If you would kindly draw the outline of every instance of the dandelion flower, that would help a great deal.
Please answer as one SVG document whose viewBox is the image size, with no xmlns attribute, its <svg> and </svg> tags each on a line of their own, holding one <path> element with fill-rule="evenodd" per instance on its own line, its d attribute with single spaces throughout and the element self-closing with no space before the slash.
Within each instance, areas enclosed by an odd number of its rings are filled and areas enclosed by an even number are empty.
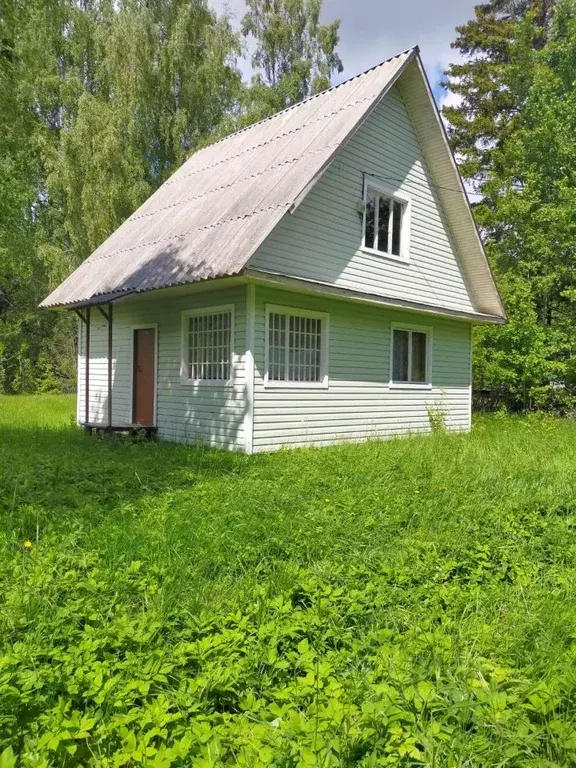
<svg viewBox="0 0 576 768">
<path fill-rule="evenodd" d="M 23 542 L 23 547 L 28 550 L 32 548 L 33 546 L 32 542 L 28 539 Z"/>
</svg>

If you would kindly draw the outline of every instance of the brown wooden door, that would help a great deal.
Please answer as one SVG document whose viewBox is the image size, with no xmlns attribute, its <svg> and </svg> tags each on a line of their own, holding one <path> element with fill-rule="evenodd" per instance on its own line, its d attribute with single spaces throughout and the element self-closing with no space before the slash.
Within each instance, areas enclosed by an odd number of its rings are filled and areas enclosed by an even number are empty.
<svg viewBox="0 0 576 768">
<path fill-rule="evenodd" d="M 133 365 L 133 423 L 148 426 L 154 426 L 155 376 L 155 328 L 134 329 L 133 351 L 134 356 Z"/>
</svg>

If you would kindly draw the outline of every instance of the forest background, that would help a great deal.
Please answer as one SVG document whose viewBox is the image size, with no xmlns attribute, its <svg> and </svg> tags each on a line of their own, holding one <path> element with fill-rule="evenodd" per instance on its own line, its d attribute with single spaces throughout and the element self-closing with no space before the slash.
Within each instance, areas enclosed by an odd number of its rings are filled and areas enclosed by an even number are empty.
<svg viewBox="0 0 576 768">
<path fill-rule="evenodd" d="M 0 0 L 0 392 L 13 393 L 75 390 L 76 320 L 67 313 L 39 311 L 36 305 L 198 148 L 332 85 L 344 70 L 338 52 L 340 20 L 323 21 L 322 0 L 248 0 L 238 27 L 227 13 L 217 14 L 205 0 Z M 443 85 L 453 96 L 443 111 L 454 152 L 474 201 L 474 210 L 509 318 L 507 326 L 478 328 L 475 333 L 475 389 L 509 409 L 550 409 L 567 413 L 576 403 L 576 0 L 494 0 L 476 6 L 473 18 L 454 32 L 455 63 L 448 68 Z M 249 61 L 251 77 L 243 77 Z"/>
</svg>

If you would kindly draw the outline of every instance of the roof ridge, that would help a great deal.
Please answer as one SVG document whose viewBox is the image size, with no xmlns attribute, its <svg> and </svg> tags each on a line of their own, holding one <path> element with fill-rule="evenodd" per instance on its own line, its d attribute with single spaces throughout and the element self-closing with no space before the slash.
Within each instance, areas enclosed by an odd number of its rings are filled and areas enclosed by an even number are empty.
<svg viewBox="0 0 576 768">
<path fill-rule="evenodd" d="M 255 127 L 270 121 L 307 103 L 339 88 L 397 59 L 410 53 L 420 53 L 419 45 L 415 45 L 406 49 L 391 57 L 367 69 L 315 94 L 309 96 L 296 103 L 282 109 L 262 119 L 231 133 L 212 143 L 193 152 L 189 157 L 199 154 L 205 150 L 218 145 L 232 138 L 248 131 Z"/>
</svg>

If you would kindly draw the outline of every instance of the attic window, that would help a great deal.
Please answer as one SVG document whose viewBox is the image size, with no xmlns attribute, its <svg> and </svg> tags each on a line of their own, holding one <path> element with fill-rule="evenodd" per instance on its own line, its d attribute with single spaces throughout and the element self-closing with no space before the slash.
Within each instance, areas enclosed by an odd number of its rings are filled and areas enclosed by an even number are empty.
<svg viewBox="0 0 576 768">
<path fill-rule="evenodd" d="M 365 190 L 364 215 L 363 250 L 404 260 L 408 260 L 408 250 L 407 246 L 408 234 L 408 201 L 397 197 L 371 185 L 367 185 Z"/>
</svg>

